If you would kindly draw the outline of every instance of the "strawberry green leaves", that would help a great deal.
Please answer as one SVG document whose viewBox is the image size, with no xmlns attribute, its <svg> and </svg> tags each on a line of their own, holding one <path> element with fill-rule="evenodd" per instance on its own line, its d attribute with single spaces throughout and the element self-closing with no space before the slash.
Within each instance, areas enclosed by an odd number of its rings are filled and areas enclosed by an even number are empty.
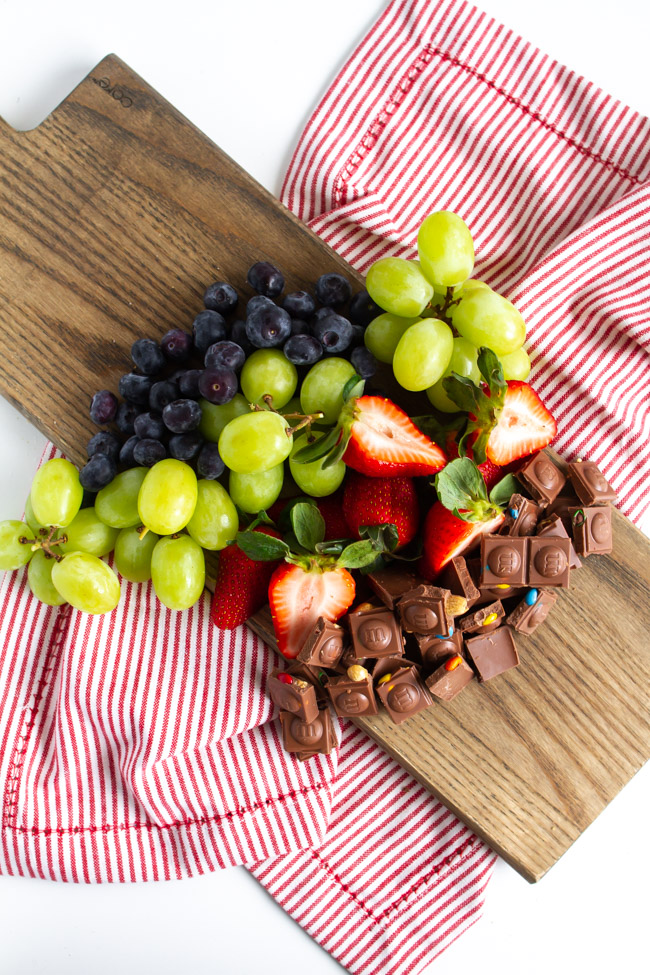
<svg viewBox="0 0 650 975">
<path fill-rule="evenodd" d="M 479 465 L 486 460 L 486 448 L 490 433 L 497 422 L 504 405 L 507 386 L 500 361 L 492 350 L 486 347 L 481 347 L 477 361 L 478 367 L 485 385 L 477 386 L 470 378 L 462 377 L 455 373 L 443 380 L 443 387 L 448 396 L 461 410 L 470 416 L 464 433 L 459 443 L 459 450 L 462 457 L 470 447 L 474 458 Z"/>
<path fill-rule="evenodd" d="M 323 469 L 327 469 L 338 463 L 345 453 L 351 434 L 351 428 L 354 412 L 354 403 L 363 393 L 365 382 L 358 374 L 354 374 L 346 383 L 342 393 L 344 406 L 341 412 L 336 426 L 327 433 L 300 449 L 293 457 L 293 461 L 301 464 L 315 461 L 324 458 L 322 465 Z"/>
<path fill-rule="evenodd" d="M 487 522 L 502 513 L 502 506 L 517 489 L 515 480 L 509 475 L 493 488 L 489 496 L 482 476 L 475 462 L 464 456 L 450 463 L 435 477 L 435 486 L 440 502 L 458 518 L 468 522 Z"/>
</svg>

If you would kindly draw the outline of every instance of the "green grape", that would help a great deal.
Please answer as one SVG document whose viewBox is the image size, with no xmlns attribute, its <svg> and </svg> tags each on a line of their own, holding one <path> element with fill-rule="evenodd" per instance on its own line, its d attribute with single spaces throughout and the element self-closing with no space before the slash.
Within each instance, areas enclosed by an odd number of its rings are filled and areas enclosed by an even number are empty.
<svg viewBox="0 0 650 975">
<path fill-rule="evenodd" d="M 447 395 L 443 387 L 443 380 L 453 372 L 470 379 L 476 384 L 480 383 L 481 378 L 477 363 L 478 349 L 466 339 L 457 336 L 453 341 L 453 348 L 451 358 L 443 376 L 432 386 L 425 391 L 431 403 L 438 410 L 451 413 L 458 412 L 459 408 Z"/>
<path fill-rule="evenodd" d="M 491 290 L 485 282 L 477 279 L 470 278 L 458 289 L 454 289 L 454 296 L 460 296 L 467 294 L 471 291 L 480 289 Z"/>
<path fill-rule="evenodd" d="M 343 405 L 343 390 L 347 382 L 355 373 L 354 367 L 347 360 L 337 357 L 331 357 L 320 361 L 313 365 L 303 380 L 300 392 L 301 407 L 304 414 L 323 413 L 323 423 L 331 425 L 336 423 Z"/>
<path fill-rule="evenodd" d="M 217 443 L 221 432 L 228 423 L 237 416 L 251 412 L 246 398 L 238 392 L 229 402 L 223 405 L 212 404 L 207 399 L 200 399 L 199 404 L 202 411 L 202 417 L 198 428 L 203 437 L 210 442 Z"/>
<path fill-rule="evenodd" d="M 291 400 L 297 388 L 298 376 L 296 366 L 289 361 L 280 349 L 271 348 L 255 350 L 247 359 L 240 374 L 240 383 L 242 391 L 248 402 L 264 405 L 263 396 L 267 394 L 273 396 L 273 408 L 279 410 Z"/>
<path fill-rule="evenodd" d="M 276 501 L 281 491 L 284 479 L 284 464 L 280 464 L 264 472 L 244 474 L 231 470 L 229 478 L 229 493 L 234 504 L 244 512 L 254 514 L 267 509 Z"/>
<path fill-rule="evenodd" d="M 83 552 L 73 552 L 53 564 L 51 578 L 53 584 L 62 597 L 77 610 L 93 614 L 100 614 L 109 612 L 117 606 L 120 598 L 120 584 L 116 575 L 108 565 L 96 556 Z"/>
<path fill-rule="evenodd" d="M 190 521 L 196 505 L 198 492 L 196 476 L 192 468 L 184 462 L 171 458 L 167 458 L 156 463 L 147 471 L 138 495 L 138 511 L 141 523 L 148 529 L 159 535 L 170 535 L 180 531 Z"/>
<path fill-rule="evenodd" d="M 433 293 L 433 288 L 416 262 L 394 257 L 380 258 L 367 270 L 366 287 L 372 299 L 382 308 L 400 317 L 411 317 L 420 315 L 431 300 Z"/>
<path fill-rule="evenodd" d="M 474 263 L 474 250 L 472 236 L 465 222 L 456 214 L 450 211 L 438 211 L 426 217 L 419 228 L 417 242 L 419 257 L 423 274 L 429 281 L 442 288 L 452 287 L 462 283 L 472 274 Z"/>
<path fill-rule="evenodd" d="M 147 582 L 151 577 L 151 562 L 153 550 L 160 537 L 155 533 L 150 531 L 141 539 L 138 526 L 122 529 L 117 536 L 114 553 L 115 566 L 118 572 L 127 580 L 133 582 Z"/>
<path fill-rule="evenodd" d="M 531 363 L 527 352 L 523 346 L 511 353 L 499 356 L 503 369 L 505 380 L 514 380 L 525 381 L 529 376 L 531 369 Z"/>
<path fill-rule="evenodd" d="M 38 535 L 40 529 L 46 527 L 35 518 L 31 501 L 31 495 L 28 495 L 25 504 L 25 512 L 24 519 L 35 535 Z"/>
<path fill-rule="evenodd" d="M 392 363 L 393 356 L 399 340 L 409 326 L 420 320 L 418 317 L 402 318 L 387 312 L 377 317 L 370 322 L 364 333 L 364 342 L 366 346 L 378 361 L 388 364 Z"/>
<path fill-rule="evenodd" d="M 487 288 L 472 289 L 462 296 L 459 304 L 451 309 L 452 322 L 457 331 L 477 347 L 487 346 L 499 356 L 516 351 L 524 343 L 526 332 L 525 323 L 519 311 L 506 298 Z"/>
<path fill-rule="evenodd" d="M 74 551 L 83 551 L 98 557 L 109 554 L 113 550 L 118 533 L 118 529 L 108 526 L 98 518 L 94 507 L 81 509 L 63 533 L 68 541 L 59 544 L 58 549 L 61 553 L 68 553 Z"/>
<path fill-rule="evenodd" d="M 217 480 L 201 479 L 197 483 L 198 493 L 197 502 L 192 516 L 186 526 L 189 534 L 202 548 L 212 551 L 222 550 L 236 535 L 239 528 L 239 518 L 234 504 L 225 488 Z"/>
<path fill-rule="evenodd" d="M 393 369 L 396 380 L 407 390 L 417 391 L 426 389 L 435 383 L 446 371 L 453 349 L 453 333 L 447 324 L 435 319 L 424 319 L 408 328 L 398 343 L 393 360 Z"/>
<path fill-rule="evenodd" d="M 95 511 L 100 520 L 108 526 L 119 529 L 140 525 L 141 521 L 138 511 L 138 494 L 148 470 L 146 467 L 135 467 L 116 475 L 112 481 L 98 492 L 95 502 Z"/>
<path fill-rule="evenodd" d="M 79 480 L 79 474 L 75 466 L 64 458 L 55 458 L 46 462 L 37 472 L 32 483 L 30 496 L 34 517 L 44 525 L 54 525 L 65 527 L 71 522 L 79 510 L 83 499 L 83 488 Z"/>
<path fill-rule="evenodd" d="M 52 581 L 52 571 L 56 562 L 54 558 L 48 558 L 43 550 L 38 550 L 29 563 L 27 573 L 29 587 L 36 598 L 46 605 L 54 606 L 63 605 L 67 601 L 57 590 Z"/>
<path fill-rule="evenodd" d="M 293 455 L 307 444 L 306 433 L 302 432 L 294 437 L 294 443 L 289 461 L 290 470 L 294 480 L 301 492 L 314 497 L 324 497 L 336 491 L 343 481 L 346 471 L 346 466 L 342 460 L 328 468 L 322 469 L 323 459 L 305 463 L 298 463 L 293 459 Z"/>
<path fill-rule="evenodd" d="M 222 432 L 218 444 L 219 453 L 225 464 L 232 470 L 245 474 L 263 472 L 282 463 L 291 451 L 291 438 L 286 432 L 289 427 L 288 421 L 279 414 L 266 410 L 262 410 L 237 417 L 228 423 Z"/>
<path fill-rule="evenodd" d="M 22 536 L 35 541 L 34 534 L 26 523 L 15 520 L 7 520 L 0 523 L 0 570 L 12 570 L 17 569 L 28 563 L 33 554 L 31 544 L 23 544 L 19 540 Z"/>
<path fill-rule="evenodd" d="M 195 604 L 202 594 L 205 582 L 205 561 L 202 549 L 196 541 L 187 535 L 181 535 L 175 538 L 168 537 L 160 539 L 154 548 L 151 563 L 151 576 L 157 597 L 166 607 L 176 610 L 184 610 Z"/>
</svg>

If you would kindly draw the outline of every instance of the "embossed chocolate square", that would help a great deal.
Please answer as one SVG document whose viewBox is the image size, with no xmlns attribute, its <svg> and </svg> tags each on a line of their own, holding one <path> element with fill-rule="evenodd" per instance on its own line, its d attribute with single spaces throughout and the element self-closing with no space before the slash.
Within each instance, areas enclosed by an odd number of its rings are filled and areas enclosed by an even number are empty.
<svg viewBox="0 0 650 975">
<path fill-rule="evenodd" d="M 388 608 L 393 610 L 398 600 L 407 592 L 421 584 L 423 580 L 412 571 L 394 566 L 368 573 L 365 577 L 375 593 Z"/>
<path fill-rule="evenodd" d="M 310 722 L 303 721 L 299 716 L 287 711 L 280 711 L 280 719 L 282 727 L 284 748 L 289 752 L 297 753 L 305 758 L 317 753 L 328 754 L 337 744 L 331 717 L 328 708 L 319 711 L 314 720 Z"/>
<path fill-rule="evenodd" d="M 447 659 L 461 653 L 463 648 L 462 633 L 456 628 L 452 635 L 444 637 L 432 635 L 415 635 L 424 668 L 430 672 Z"/>
<path fill-rule="evenodd" d="M 458 556 L 451 559 L 440 576 L 441 585 L 445 588 L 449 589 L 452 594 L 464 597 L 469 608 L 480 598 L 480 592 L 475 583 L 469 570 L 466 559 L 462 556 Z"/>
<path fill-rule="evenodd" d="M 533 586 L 557 586 L 565 588 L 569 586 L 571 539 L 559 538 L 534 537 L 527 540 L 529 545 L 528 556 L 528 585 Z"/>
<path fill-rule="evenodd" d="M 500 535 L 515 536 L 529 536 L 535 534 L 535 528 L 543 510 L 541 506 L 519 494 L 513 494 L 508 503 L 503 524 L 499 532 Z"/>
<path fill-rule="evenodd" d="M 507 584 L 513 586 L 522 586 L 526 584 L 526 567 L 529 537 L 519 537 L 483 535 L 481 539 L 481 565 L 480 588 L 491 587 L 501 584 Z"/>
<path fill-rule="evenodd" d="M 569 509 L 572 519 L 573 540 L 580 555 L 587 556 L 594 554 L 607 554 L 612 552 L 613 546 L 611 515 L 611 506 L 586 506 Z"/>
<path fill-rule="evenodd" d="M 315 626 L 298 655 L 298 660 L 313 666 L 323 666 L 332 668 L 338 663 L 349 640 L 346 631 L 340 626 L 323 618 L 319 617 Z"/>
<path fill-rule="evenodd" d="M 519 593 L 521 586 L 514 586 L 507 583 L 499 583 L 493 586 L 482 586 L 479 590 L 479 599 L 474 603 L 473 608 L 489 603 L 497 599 L 506 599 Z M 477 587 L 480 583 L 481 569 L 481 562 L 480 558 L 467 560 L 468 569 Z"/>
<path fill-rule="evenodd" d="M 473 610 L 472 614 L 469 614 L 459 621 L 458 626 L 463 637 L 469 633 L 479 632 L 486 633 L 495 629 L 500 626 L 505 614 L 503 606 L 499 599 L 492 603 Z"/>
<path fill-rule="evenodd" d="M 590 461 L 577 461 L 569 464 L 569 477 L 574 489 L 583 505 L 601 505 L 616 501 L 617 497 L 616 493 L 595 463 Z"/>
<path fill-rule="evenodd" d="M 318 707 L 317 698 L 314 686 L 303 679 L 276 668 L 272 672 L 268 680 L 267 689 L 272 701 L 280 710 L 290 712 L 308 722 L 314 720 L 318 714 Z"/>
<path fill-rule="evenodd" d="M 440 664 L 437 668 L 426 680 L 426 685 L 431 694 L 443 701 L 450 701 L 474 679 L 474 672 L 459 653 Z"/>
<path fill-rule="evenodd" d="M 338 716 L 347 717 L 379 713 L 371 675 L 366 669 L 357 665 L 352 665 L 348 670 L 346 674 L 340 677 L 333 677 L 328 681 L 327 690 L 332 704 Z"/>
<path fill-rule="evenodd" d="M 516 631 L 527 635 L 532 633 L 546 618 L 550 610 L 557 600 L 558 594 L 552 590 L 531 588 L 526 593 L 525 597 L 506 618 L 505 622 Z"/>
<path fill-rule="evenodd" d="M 404 651 L 404 640 L 399 626 L 392 611 L 381 608 L 355 612 L 348 614 L 348 621 L 355 653 L 358 658 L 377 658 L 398 655 L 402 655 Z"/>
<path fill-rule="evenodd" d="M 566 476 L 545 453 L 540 452 L 525 463 L 516 475 L 534 499 L 545 504 L 553 501 L 559 494 L 566 483 Z"/>
<path fill-rule="evenodd" d="M 425 685 L 420 681 L 415 667 L 406 667 L 396 673 L 388 680 L 378 684 L 376 688 L 376 692 L 384 704 L 393 722 L 399 724 L 428 707 L 434 703 Z"/>
<path fill-rule="evenodd" d="M 425 584 L 421 585 L 402 596 L 397 605 L 402 627 L 405 632 L 426 634 L 449 635 L 450 631 L 449 624 L 445 610 L 445 601 L 452 594 L 447 590 Z"/>
<path fill-rule="evenodd" d="M 473 637 L 465 641 L 465 646 L 477 672 L 480 681 L 484 682 L 503 673 L 508 670 L 519 665 L 519 657 L 511 628 L 507 626 L 502 626 L 490 633 Z"/>
<path fill-rule="evenodd" d="M 570 538 L 563 521 L 559 514 L 553 514 L 539 522 L 536 529 L 536 535 L 539 537 L 553 537 Z M 582 564 L 577 555 L 574 545 L 572 544 L 570 550 L 570 556 L 569 560 L 570 568 L 580 568 Z"/>
</svg>

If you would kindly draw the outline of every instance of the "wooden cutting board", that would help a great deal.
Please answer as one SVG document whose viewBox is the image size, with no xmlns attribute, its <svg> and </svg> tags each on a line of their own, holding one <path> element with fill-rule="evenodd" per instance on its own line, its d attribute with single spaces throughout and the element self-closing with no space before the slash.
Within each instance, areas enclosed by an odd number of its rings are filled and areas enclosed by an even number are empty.
<svg viewBox="0 0 650 975">
<path fill-rule="evenodd" d="M 136 337 L 159 337 L 172 326 L 188 327 L 201 307 L 204 288 L 215 279 L 244 282 L 247 268 L 256 260 L 270 259 L 284 270 L 288 289 L 309 288 L 323 271 L 339 270 L 360 282 L 347 264 L 116 57 L 109 57 L 35 130 L 17 133 L 0 120 L 0 392 L 78 465 L 85 461 L 85 444 L 95 430 L 88 416 L 89 397 L 99 388 L 116 389 L 120 375 L 131 368 L 129 348 Z M 485 685 L 473 684 L 450 705 L 433 707 L 400 727 L 392 724 L 385 713 L 358 723 L 530 881 L 539 879 L 650 756 L 650 642 L 645 617 L 650 606 L 650 542 L 616 512 L 614 556 L 588 559 L 537 634 L 520 640 L 522 667 Z M 270 639 L 269 619 L 256 618 L 254 628 Z"/>
</svg>

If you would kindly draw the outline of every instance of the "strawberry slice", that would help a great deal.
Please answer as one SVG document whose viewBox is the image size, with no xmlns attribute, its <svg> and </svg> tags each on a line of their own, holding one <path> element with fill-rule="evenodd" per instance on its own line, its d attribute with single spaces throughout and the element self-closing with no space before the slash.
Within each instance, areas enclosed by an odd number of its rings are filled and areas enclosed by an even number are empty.
<svg viewBox="0 0 650 975">
<path fill-rule="evenodd" d="M 276 568 L 269 582 L 268 594 L 274 628 L 280 652 L 287 658 L 296 658 L 320 616 L 333 622 L 340 618 L 353 603 L 355 596 L 355 582 L 349 571 L 340 565 L 324 570 L 317 566 L 307 569 L 299 565 L 286 563 Z"/>
<path fill-rule="evenodd" d="M 388 399 L 376 396 L 363 396 L 346 404 L 343 413 L 349 408 L 348 420 L 349 424 L 350 438 L 343 457 L 344 462 L 358 472 L 371 477 L 398 477 L 424 475 L 436 473 L 443 468 L 446 462 L 446 456 L 439 446 L 432 441 L 415 426 L 406 413 Z"/>
<path fill-rule="evenodd" d="M 351 470 L 346 478 L 343 502 L 343 512 L 349 528 L 356 537 L 360 537 L 359 529 L 363 526 L 395 525 L 398 535 L 397 548 L 406 545 L 415 537 L 419 526 L 419 507 L 414 485 L 412 479 L 407 477 L 381 478 L 376 477 L 370 478 Z"/>
<path fill-rule="evenodd" d="M 526 382 L 512 380 L 508 382 L 503 406 L 496 423 L 490 433 L 486 448 L 487 459 L 498 465 L 504 465 L 531 454 L 547 446 L 555 437 L 557 430 L 556 421 L 535 392 Z"/>
<path fill-rule="evenodd" d="M 214 592 L 211 605 L 211 619 L 215 626 L 225 630 L 233 629 L 241 625 L 263 606 L 266 601 L 269 582 L 278 561 L 270 562 L 257 561 L 248 557 L 236 544 L 225 548 L 220 552 Z M 260 526 L 253 530 L 278 539 L 282 536 L 277 531 L 267 526 Z"/>
<path fill-rule="evenodd" d="M 457 517 L 438 500 L 431 508 L 426 517 L 423 529 L 423 537 L 424 551 L 418 565 L 420 573 L 425 579 L 432 581 L 452 558 L 466 553 L 478 543 L 482 534 L 496 531 L 503 522 L 506 515 L 502 512 L 483 522 L 469 522 Z"/>
</svg>

